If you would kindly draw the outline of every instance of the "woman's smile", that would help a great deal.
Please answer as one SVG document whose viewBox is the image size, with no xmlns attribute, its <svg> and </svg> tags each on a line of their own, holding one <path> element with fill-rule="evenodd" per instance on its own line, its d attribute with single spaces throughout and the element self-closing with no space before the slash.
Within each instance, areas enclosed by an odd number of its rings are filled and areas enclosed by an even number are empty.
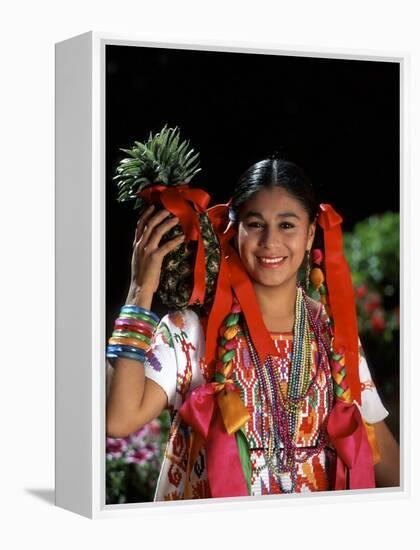
<svg viewBox="0 0 420 550">
<path fill-rule="evenodd" d="M 287 258 L 287 256 L 276 256 L 278 257 L 272 256 L 274 257 L 268 256 L 263 256 L 259 257 L 257 256 L 258 261 L 260 265 L 264 268 L 273 269 L 281 267 L 283 265 Z"/>
</svg>

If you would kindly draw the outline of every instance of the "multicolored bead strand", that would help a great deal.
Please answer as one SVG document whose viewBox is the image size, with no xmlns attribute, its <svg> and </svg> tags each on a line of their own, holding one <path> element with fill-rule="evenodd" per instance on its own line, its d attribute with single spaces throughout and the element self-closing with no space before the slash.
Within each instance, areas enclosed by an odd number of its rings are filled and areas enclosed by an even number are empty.
<svg viewBox="0 0 420 550">
<path fill-rule="evenodd" d="M 146 354 L 150 347 L 153 334 L 159 322 L 158 316 L 152 312 L 139 306 L 133 305 L 125 305 L 121 308 L 119 317 L 115 320 L 114 329 L 111 337 L 108 341 L 106 357 L 111 360 L 122 357 L 144 362 Z"/>
<path fill-rule="evenodd" d="M 322 336 L 319 325 L 313 317 L 304 292 L 299 285 L 297 292 L 294 333 L 294 341 L 288 389 L 288 396 L 287 400 L 280 398 L 280 381 L 270 356 L 262 368 L 246 327 L 245 332 L 252 358 L 256 367 L 260 384 L 260 398 L 267 403 L 268 417 L 268 431 L 265 426 L 264 414 L 262 417 L 262 430 L 264 441 L 268 441 L 268 450 L 264 449 L 265 461 L 284 492 L 294 492 L 296 485 L 297 464 L 308 460 L 311 455 L 318 454 L 328 443 L 328 438 L 325 430 L 321 430 L 316 447 L 307 450 L 297 459 L 297 451 L 303 450 L 296 446 L 297 428 L 297 418 L 300 407 L 308 395 L 321 367 L 324 370 L 328 383 L 328 410 L 331 410 L 333 403 L 333 392 L 329 374 L 328 355 L 328 347 Z M 313 360 L 310 337 L 305 341 L 305 333 L 310 332 L 305 328 L 305 323 L 310 325 L 318 342 L 319 350 L 317 357 L 316 372 L 312 378 Z M 280 475 L 285 473 L 289 473 L 291 478 L 291 489 L 284 489 Z M 279 446 L 283 442 L 283 449 Z M 263 465 L 259 470 L 265 469 Z"/>
</svg>

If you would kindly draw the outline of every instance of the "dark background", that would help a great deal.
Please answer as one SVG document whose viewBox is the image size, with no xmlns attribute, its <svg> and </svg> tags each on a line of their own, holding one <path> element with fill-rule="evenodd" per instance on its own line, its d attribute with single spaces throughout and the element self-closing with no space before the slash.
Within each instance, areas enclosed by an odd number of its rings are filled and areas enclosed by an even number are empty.
<svg viewBox="0 0 420 550">
<path fill-rule="evenodd" d="M 330 202 L 344 218 L 343 231 L 351 230 L 355 223 L 372 214 L 399 210 L 399 63 L 291 56 L 106 45 L 106 275 L 107 337 L 111 335 L 113 324 L 127 295 L 130 273 L 131 250 L 138 213 L 133 208 L 134 202 L 118 203 L 116 185 L 112 178 L 119 160 L 125 155 L 118 148 L 129 148 L 135 140 L 146 141 L 150 131 L 157 132 L 166 124 L 179 127 L 182 135 L 200 155 L 201 171 L 191 183 L 208 191 L 214 200 L 211 204 L 227 201 L 238 177 L 251 165 L 278 149 L 303 167 L 315 186 L 319 202 Z"/>
</svg>

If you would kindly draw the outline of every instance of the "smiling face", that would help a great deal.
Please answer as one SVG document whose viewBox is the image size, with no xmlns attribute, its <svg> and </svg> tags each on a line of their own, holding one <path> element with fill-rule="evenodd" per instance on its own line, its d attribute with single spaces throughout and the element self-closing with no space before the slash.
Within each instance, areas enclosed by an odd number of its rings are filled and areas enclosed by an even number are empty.
<svg viewBox="0 0 420 550">
<path fill-rule="evenodd" d="M 237 231 L 235 238 L 235 243 L 242 261 L 248 273 L 256 284 L 268 287 L 276 287 L 291 284 L 296 284 L 298 270 L 302 263 L 306 251 L 311 248 L 315 232 L 315 223 L 310 224 L 307 212 L 301 203 L 281 187 L 262 188 L 243 204 L 239 211 Z"/>
</svg>

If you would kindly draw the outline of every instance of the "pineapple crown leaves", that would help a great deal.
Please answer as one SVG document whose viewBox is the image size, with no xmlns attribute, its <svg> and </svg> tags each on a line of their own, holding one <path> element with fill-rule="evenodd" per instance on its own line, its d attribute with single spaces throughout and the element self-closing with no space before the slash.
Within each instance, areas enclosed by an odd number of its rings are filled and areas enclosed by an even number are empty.
<svg viewBox="0 0 420 550">
<path fill-rule="evenodd" d="M 181 141 L 179 127 L 169 128 L 165 125 L 163 129 L 154 135 L 150 131 L 148 140 L 144 143 L 134 140 L 134 145 L 129 149 L 119 148 L 129 156 L 121 159 L 116 169 L 117 175 L 112 179 L 117 182 L 118 192 L 117 200 L 121 202 L 136 198 L 135 208 L 140 207 L 144 201 L 135 194 L 152 185 L 176 186 L 182 184 L 188 184 L 199 171 L 199 153 L 194 154 L 194 149 L 189 147 L 189 141 Z"/>
</svg>

